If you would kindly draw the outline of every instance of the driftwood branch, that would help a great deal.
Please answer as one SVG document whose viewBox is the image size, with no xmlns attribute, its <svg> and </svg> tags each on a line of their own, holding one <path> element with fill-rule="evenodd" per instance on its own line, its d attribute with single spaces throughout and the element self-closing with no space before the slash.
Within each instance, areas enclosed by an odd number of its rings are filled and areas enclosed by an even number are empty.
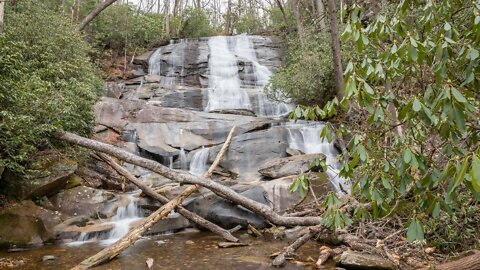
<svg viewBox="0 0 480 270">
<path fill-rule="evenodd" d="M 88 269 L 93 266 L 109 261 L 117 256 L 131 245 L 144 233 L 152 226 L 160 220 L 168 215 L 171 211 L 177 207 L 189 196 L 198 190 L 199 186 L 197 185 L 190 186 L 180 194 L 157 210 L 144 220 L 127 234 L 112 245 L 104 249 L 83 261 L 72 270 Z M 222 149 L 217 156 L 215 160 L 220 160 L 225 153 L 230 141 L 226 141 Z M 227 140 L 231 140 L 235 127 L 233 127 Z M 212 164 L 211 167 L 215 166 L 219 162 Z"/>
<path fill-rule="evenodd" d="M 143 191 L 143 193 L 152 198 L 162 203 L 163 204 L 168 203 L 169 199 L 157 193 L 156 194 L 155 190 L 147 186 L 129 172 L 124 168 L 114 161 L 112 158 L 105 154 L 99 153 L 98 155 L 120 174 L 127 178 L 131 182 Z M 228 241 L 234 242 L 238 242 L 238 239 L 233 236 L 230 231 L 226 230 L 211 222 L 201 217 L 194 213 L 189 211 L 181 206 L 176 207 L 177 212 L 189 220 L 204 228 L 209 230 L 219 235 Z"/>
<path fill-rule="evenodd" d="M 306 243 L 312 238 L 316 236 L 323 228 L 322 224 L 317 226 L 309 228 L 309 231 L 295 241 L 274 258 L 272 265 L 276 267 L 280 267 L 282 266 L 286 263 L 286 259 L 289 257 L 293 256 L 296 250 Z"/>
<path fill-rule="evenodd" d="M 191 174 L 187 172 L 170 169 L 163 165 L 155 161 L 140 157 L 112 145 L 92 140 L 70 133 L 62 132 L 54 133 L 54 137 L 60 140 L 82 146 L 96 151 L 105 153 L 127 162 L 150 170 L 179 183 L 186 184 L 192 184 L 204 187 L 212 191 L 219 196 L 231 201 L 244 207 L 264 217 L 272 223 L 277 225 L 290 226 L 314 226 L 320 224 L 322 220 L 320 217 L 284 217 L 276 213 L 268 206 L 243 196 L 239 194 L 230 188 L 222 185 L 213 181 L 207 181 L 203 178 Z"/>
<path fill-rule="evenodd" d="M 232 138 L 236 128 L 234 125 L 226 139 L 226 140 L 218 154 L 216 158 L 204 176 L 204 178 L 210 178 L 214 170 L 218 165 L 220 163 L 221 159 L 225 153 L 229 146 L 232 140 Z"/>
<path fill-rule="evenodd" d="M 118 0 L 106 0 L 106 1 L 99 4 L 91 13 L 86 16 L 78 26 L 77 29 L 77 31 L 81 31 L 97 16 L 105 9 L 112 4 Z"/>
<path fill-rule="evenodd" d="M 480 251 L 475 251 L 473 255 L 468 255 L 470 256 L 465 257 L 433 267 L 429 267 L 420 269 L 421 270 L 435 269 L 436 270 L 480 270 Z"/>
</svg>

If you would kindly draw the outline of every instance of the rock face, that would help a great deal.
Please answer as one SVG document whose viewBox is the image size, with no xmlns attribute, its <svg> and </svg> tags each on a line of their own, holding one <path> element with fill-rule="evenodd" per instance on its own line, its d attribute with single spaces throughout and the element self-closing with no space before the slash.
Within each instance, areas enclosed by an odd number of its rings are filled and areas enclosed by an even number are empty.
<svg viewBox="0 0 480 270">
<path fill-rule="evenodd" d="M 71 216 L 83 215 L 88 217 L 99 218 L 97 217 L 106 218 L 101 216 L 101 212 L 106 206 L 106 202 L 114 198 L 114 194 L 110 192 L 82 186 L 80 186 L 60 192 L 51 198 L 53 205 L 61 212 Z"/>
<path fill-rule="evenodd" d="M 388 260 L 382 257 L 375 255 L 360 253 L 351 251 L 347 251 L 342 253 L 340 260 L 340 265 L 349 269 L 357 269 L 362 270 L 360 269 L 371 270 L 391 270 L 395 269 L 394 264 Z"/>
<path fill-rule="evenodd" d="M 220 166 L 226 169 L 241 179 L 247 179 L 245 180 L 259 178 L 259 173 L 258 172 L 260 165 L 273 158 L 280 158 L 286 156 L 286 149 L 288 146 L 285 130 L 281 128 L 272 128 L 267 130 L 245 134 L 235 137 L 232 141 L 225 156 L 220 163 Z M 217 154 L 220 150 L 222 146 L 217 146 L 210 150 L 209 158 L 212 163 Z"/>
<path fill-rule="evenodd" d="M 10 247 L 14 246 L 19 247 L 25 247 L 35 245 L 40 245 L 46 242 L 54 241 L 54 235 L 51 229 L 62 221 L 60 216 L 50 211 L 37 206 L 31 201 L 23 201 L 23 202 L 11 208 L 5 210 L 0 213 L 0 247 Z"/>
<path fill-rule="evenodd" d="M 322 158 L 323 155 L 319 154 L 310 154 L 306 155 L 299 155 L 283 158 L 278 159 L 270 160 L 263 164 L 259 170 L 259 173 L 267 177 L 272 178 L 279 178 L 292 175 L 297 175 L 301 173 L 309 170 L 309 166 L 315 159 Z"/>
<path fill-rule="evenodd" d="M 46 196 L 50 196 L 54 194 L 64 187 L 69 181 L 77 168 L 76 162 L 69 160 L 63 159 L 65 160 L 56 161 L 52 164 L 46 168 L 48 176 L 40 177 L 36 178 L 33 180 L 28 182 L 28 198 L 34 198 Z"/>
</svg>

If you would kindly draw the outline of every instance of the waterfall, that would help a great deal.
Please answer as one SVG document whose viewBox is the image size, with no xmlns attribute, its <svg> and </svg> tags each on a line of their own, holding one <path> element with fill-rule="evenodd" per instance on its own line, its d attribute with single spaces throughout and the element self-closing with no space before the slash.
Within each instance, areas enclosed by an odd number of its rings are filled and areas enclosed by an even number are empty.
<svg viewBox="0 0 480 270">
<path fill-rule="evenodd" d="M 167 47 L 161 47 L 152 54 L 149 59 L 149 74 L 154 75 L 160 75 L 161 77 L 160 88 L 170 89 L 174 89 L 177 84 L 177 78 L 180 77 L 180 83 L 183 83 L 184 69 L 185 55 L 185 51 L 188 45 L 188 40 L 184 39 L 186 40 L 181 40 L 176 43 L 173 39 Z M 167 48 L 171 49 L 168 55 L 168 59 L 166 61 L 166 70 L 161 70 L 162 62 L 162 55 L 167 53 Z M 176 67 L 182 67 L 178 71 Z"/>
<path fill-rule="evenodd" d="M 234 53 L 229 48 L 229 41 L 230 39 L 224 36 L 218 36 L 216 37 L 211 37 L 208 42 L 210 54 L 209 61 L 209 81 L 208 104 L 204 111 L 211 111 L 227 109 L 242 109 L 251 110 L 252 108 L 247 92 L 241 87 L 241 83 L 238 72 L 237 59 Z"/>
<path fill-rule="evenodd" d="M 77 240 L 77 241 L 67 244 L 70 246 L 77 246 L 83 244 L 87 242 L 91 242 L 100 240 L 100 243 L 104 245 L 111 245 L 122 237 L 126 235 L 129 231 L 131 224 L 143 218 L 143 211 L 138 207 L 137 202 L 137 197 L 138 193 L 133 194 L 127 194 L 125 197 L 128 202 L 126 206 L 122 206 L 118 207 L 115 217 L 114 215 L 109 222 L 106 222 L 106 224 L 112 224 L 113 228 L 109 231 L 105 232 L 81 233 Z"/>
<path fill-rule="evenodd" d="M 187 170 L 188 168 L 188 162 L 185 150 L 182 148 L 181 148 L 179 156 L 180 162 L 180 169 L 183 170 Z"/>
<path fill-rule="evenodd" d="M 300 151 L 306 154 L 312 154 L 321 153 L 325 155 L 326 159 L 326 164 L 328 167 L 326 173 L 336 193 L 340 195 L 344 193 L 343 190 L 350 194 L 350 180 L 339 176 L 340 167 L 341 165 L 337 158 L 338 153 L 333 144 L 328 142 L 328 140 L 320 138 L 320 134 L 324 127 L 324 125 L 320 123 L 311 123 L 307 122 L 301 123 L 295 123 L 290 122 L 286 125 L 288 132 L 288 139 L 289 147 Z"/>
<path fill-rule="evenodd" d="M 189 171 L 193 174 L 202 176 L 208 169 L 208 163 L 207 165 L 209 153 L 209 148 L 201 148 L 203 149 L 197 151 L 192 158 L 190 165 L 190 169 Z"/>
</svg>

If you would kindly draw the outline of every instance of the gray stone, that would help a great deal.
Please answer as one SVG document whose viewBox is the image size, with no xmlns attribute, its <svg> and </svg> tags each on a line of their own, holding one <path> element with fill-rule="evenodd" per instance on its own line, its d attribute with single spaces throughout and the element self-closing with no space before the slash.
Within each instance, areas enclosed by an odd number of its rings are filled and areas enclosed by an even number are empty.
<svg viewBox="0 0 480 270">
<path fill-rule="evenodd" d="M 170 214 L 165 218 L 156 223 L 148 230 L 146 234 L 149 235 L 165 233 L 171 232 L 175 232 L 186 228 L 191 226 L 190 222 L 185 218 L 176 212 L 175 214 Z"/>
<path fill-rule="evenodd" d="M 49 164 L 45 167 L 43 164 L 39 165 L 42 171 L 42 174 L 48 174 L 43 177 L 39 175 L 32 180 L 28 182 L 27 186 L 28 198 L 34 198 L 53 195 L 66 186 L 72 176 L 77 168 L 77 163 L 74 161 L 66 159 L 63 159 L 58 161 L 54 161 L 53 164 Z"/>
<path fill-rule="evenodd" d="M 376 255 L 362 253 L 351 251 L 346 251 L 342 253 L 340 260 L 340 266 L 346 267 L 348 269 L 353 269 L 386 270 L 391 270 L 395 269 L 395 265 L 387 259 Z"/>
<path fill-rule="evenodd" d="M 48 210 L 42 208 L 36 205 L 31 201 L 23 201 L 23 202 L 0 212 L 0 247 L 8 247 L 15 246 L 20 247 L 40 245 L 46 242 L 50 242 L 54 240 L 53 227 L 61 222 L 60 216 Z"/>
<path fill-rule="evenodd" d="M 288 147 L 286 150 L 287 154 L 289 154 L 290 156 L 301 155 L 305 153 L 303 153 L 299 150 Z"/>
<path fill-rule="evenodd" d="M 51 255 L 47 255 L 43 256 L 42 260 L 45 261 L 54 260 L 58 259 L 58 257 Z"/>
<path fill-rule="evenodd" d="M 298 175 L 309 170 L 309 167 L 313 161 L 319 158 L 322 158 L 323 154 L 309 154 L 305 155 L 298 155 L 289 157 L 270 160 L 264 163 L 259 170 L 259 173 L 267 177 L 272 178 L 279 178 L 294 175 Z"/>
<path fill-rule="evenodd" d="M 122 91 L 118 83 L 114 82 L 107 82 L 106 84 L 105 82 L 106 96 L 111 98 L 120 99 L 122 95 Z"/>
<path fill-rule="evenodd" d="M 274 158 L 286 157 L 286 149 L 288 145 L 286 138 L 286 133 L 284 129 L 277 127 L 271 128 L 271 129 L 243 134 L 234 138 L 225 156 L 220 163 L 221 166 L 239 177 L 240 180 L 256 179 L 260 177 L 258 171 L 263 163 Z M 221 144 L 211 149 L 209 157 L 211 163 L 212 162 L 220 150 Z"/>
<path fill-rule="evenodd" d="M 51 198 L 53 205 L 61 212 L 71 216 L 83 215 L 89 217 L 98 218 L 100 212 L 115 196 L 113 193 L 103 190 L 80 186 L 60 192 Z"/>
</svg>

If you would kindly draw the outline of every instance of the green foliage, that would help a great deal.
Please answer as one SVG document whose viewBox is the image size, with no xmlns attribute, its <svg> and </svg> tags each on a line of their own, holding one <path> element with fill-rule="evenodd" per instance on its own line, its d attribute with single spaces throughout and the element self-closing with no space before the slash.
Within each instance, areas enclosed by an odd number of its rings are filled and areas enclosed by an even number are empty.
<svg viewBox="0 0 480 270">
<path fill-rule="evenodd" d="M 408 231 L 408 240 L 422 240 L 425 221 L 437 218 L 446 212 L 453 217 L 463 212 L 463 207 L 457 198 L 466 196 L 477 205 L 480 198 L 478 175 L 480 151 L 479 147 L 480 129 L 479 117 L 480 61 L 479 53 L 480 43 L 480 1 L 467 2 L 461 1 L 414 1 L 402 0 L 393 11 L 378 15 L 370 24 L 360 21 L 364 8 L 357 5 L 350 7 L 349 21 L 342 35 L 342 40 L 355 42 L 356 50 L 364 56 L 361 60 L 352 59 L 346 66 L 344 77 L 344 96 L 342 100 L 334 99 L 319 110 L 313 110 L 319 118 L 335 114 L 337 107 L 345 109 L 356 103 L 365 114 L 368 126 L 354 125 L 342 126 L 336 131 L 339 136 L 349 134 L 348 155 L 350 159 L 345 161 L 340 172 L 341 176 L 355 178 L 354 193 L 359 200 L 372 202 L 372 217 L 378 218 L 401 212 L 399 206 L 404 200 L 413 204 L 416 210 L 407 213 L 411 218 Z M 299 108 L 299 115 L 303 114 L 305 108 Z"/>
<path fill-rule="evenodd" d="M 296 192 L 298 189 L 298 191 L 303 199 L 304 198 L 308 192 L 310 183 L 309 182 L 308 176 L 304 174 L 302 174 L 296 178 L 292 183 L 290 186 L 289 191 L 292 192 Z"/>
<path fill-rule="evenodd" d="M 112 5 L 101 13 L 88 27 L 87 32 L 93 37 L 99 48 L 104 49 L 110 49 L 119 52 L 125 49 L 132 52 L 136 49 L 149 47 L 169 37 L 163 32 L 163 16 L 158 14 L 138 12 L 131 6 L 127 5 Z"/>
<path fill-rule="evenodd" d="M 269 84 L 266 88 L 268 94 L 277 99 L 289 100 L 295 103 L 307 105 L 318 104 L 322 104 L 333 97 L 334 93 L 333 68 L 330 43 L 327 35 L 320 34 L 309 34 L 305 40 L 303 46 L 297 39 L 291 42 L 288 47 L 288 52 L 284 66 L 278 72 L 274 74 Z"/>
<path fill-rule="evenodd" d="M 95 75 L 93 66 L 90 62 L 88 55 L 91 49 L 69 21 L 51 11 L 38 1 L 20 1 L 14 11 L 7 6 L 6 19 L 8 26 L 4 35 L 0 35 L 0 165 L 18 173 L 24 173 L 28 158 L 37 151 L 50 145 L 49 134 L 56 130 L 68 130 L 86 136 L 90 134 L 94 119 L 93 105 L 101 89 L 101 83 Z"/>
<path fill-rule="evenodd" d="M 187 37 L 194 38 L 213 36 L 216 33 L 210 24 L 208 17 L 202 9 L 190 9 L 185 12 L 185 16 L 181 32 L 181 37 Z"/>
</svg>

